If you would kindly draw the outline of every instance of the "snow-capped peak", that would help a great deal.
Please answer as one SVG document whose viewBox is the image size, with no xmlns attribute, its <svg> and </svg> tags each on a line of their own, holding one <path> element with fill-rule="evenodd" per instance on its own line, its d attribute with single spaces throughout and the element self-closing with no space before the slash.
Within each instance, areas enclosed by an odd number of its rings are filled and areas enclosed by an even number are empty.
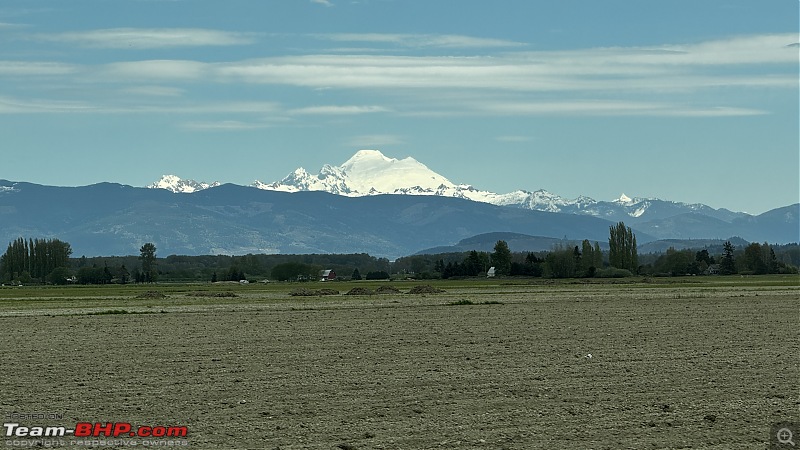
<svg viewBox="0 0 800 450">
<path fill-rule="evenodd" d="M 703 210 L 712 209 L 704 205 L 690 205 L 663 201 L 653 198 L 632 198 L 623 193 L 613 201 L 597 201 L 589 197 L 581 196 L 574 199 L 565 198 L 541 189 L 535 191 L 519 190 L 503 194 L 480 190 L 468 184 L 455 184 L 410 156 L 400 159 L 388 157 L 378 150 L 360 150 L 339 166 L 324 164 L 318 174 L 311 174 L 301 167 L 293 171 L 279 181 L 266 183 L 256 180 L 250 186 L 260 189 L 287 192 L 310 191 L 322 191 L 351 197 L 386 194 L 405 195 L 420 195 L 453 197 L 497 205 L 557 213 L 590 215 L 610 220 L 634 219 L 639 220 L 662 216 L 678 209 Z M 219 185 L 219 183 L 205 183 L 181 179 L 174 175 L 167 175 L 147 187 L 165 189 L 175 192 L 190 193 Z"/>
<path fill-rule="evenodd" d="M 190 179 L 184 180 L 175 175 L 163 175 L 160 180 L 147 186 L 149 188 L 154 188 L 165 189 L 175 193 L 190 193 L 214 187 L 219 186 L 219 182 L 208 183 L 204 182 L 198 182 Z"/>
<path fill-rule="evenodd" d="M 425 165 L 410 157 L 401 160 L 387 157 L 377 150 L 360 150 L 344 163 L 339 168 L 347 180 L 347 184 L 353 192 L 357 192 L 365 194 L 373 190 L 383 193 L 393 193 L 398 190 L 412 187 L 435 191 L 442 185 L 452 188 L 456 186 L 446 178 L 431 170 Z"/>
<path fill-rule="evenodd" d="M 615 203 L 618 203 L 624 205 L 630 205 L 635 202 L 623 192 L 620 197 L 612 201 Z"/>
</svg>

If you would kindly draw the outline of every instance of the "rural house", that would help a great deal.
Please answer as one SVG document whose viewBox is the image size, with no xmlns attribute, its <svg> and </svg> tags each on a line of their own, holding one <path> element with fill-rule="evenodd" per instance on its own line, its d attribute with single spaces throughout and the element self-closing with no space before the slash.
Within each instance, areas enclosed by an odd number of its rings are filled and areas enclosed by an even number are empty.
<svg viewBox="0 0 800 450">
<path fill-rule="evenodd" d="M 319 281 L 331 281 L 336 279 L 336 275 L 335 271 L 328 269 L 326 270 L 321 270 L 319 273 Z"/>
</svg>

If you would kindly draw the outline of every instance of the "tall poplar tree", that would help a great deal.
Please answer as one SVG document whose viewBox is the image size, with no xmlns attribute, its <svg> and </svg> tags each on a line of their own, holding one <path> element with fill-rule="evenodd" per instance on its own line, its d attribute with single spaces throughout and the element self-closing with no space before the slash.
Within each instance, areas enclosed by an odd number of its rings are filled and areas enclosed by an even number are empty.
<svg viewBox="0 0 800 450">
<path fill-rule="evenodd" d="M 636 238 L 630 227 L 626 227 L 623 222 L 619 222 L 617 225 L 610 227 L 609 248 L 609 262 L 610 266 L 621 269 L 625 269 L 635 274 L 638 269 L 638 256 Z"/>
</svg>

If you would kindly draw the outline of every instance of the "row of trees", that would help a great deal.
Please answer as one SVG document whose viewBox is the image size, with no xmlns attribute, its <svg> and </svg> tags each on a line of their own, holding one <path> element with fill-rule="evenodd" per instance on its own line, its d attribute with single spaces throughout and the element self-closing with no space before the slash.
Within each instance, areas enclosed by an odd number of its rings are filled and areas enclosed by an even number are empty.
<svg viewBox="0 0 800 450">
<path fill-rule="evenodd" d="M 445 264 L 444 259 L 438 259 L 433 269 L 442 278 L 450 278 L 456 276 L 476 276 L 487 271 L 490 267 L 494 267 L 496 275 L 510 275 L 541 276 L 556 278 L 581 277 L 595 277 L 603 267 L 603 255 L 598 242 L 592 243 L 585 239 L 580 246 L 557 248 L 541 257 L 529 252 L 522 261 L 514 261 L 513 255 L 505 241 L 500 240 L 495 244 L 493 253 L 471 251 L 461 262 L 451 261 Z M 636 238 L 630 227 L 626 227 L 622 221 L 609 229 L 609 266 L 626 271 L 617 273 L 636 273 L 638 265 Z"/>
<path fill-rule="evenodd" d="M 392 274 L 404 274 L 418 278 L 446 278 L 484 275 L 492 265 L 498 275 L 558 278 L 629 276 L 633 274 L 678 276 L 709 273 L 746 274 L 796 273 L 800 260 L 800 245 L 794 244 L 774 247 L 766 243 L 748 243 L 737 250 L 730 241 L 719 247 L 696 250 L 678 250 L 671 248 L 662 254 L 637 255 L 636 238 L 631 229 L 620 222 L 609 229 L 608 260 L 598 242 L 581 241 L 580 245 L 564 244 L 547 252 L 527 253 L 512 253 L 504 240 L 497 241 L 492 252 L 474 251 L 458 253 L 404 257 L 390 264 L 386 258 L 376 258 L 366 254 L 324 255 L 171 256 L 157 259 L 155 244 L 147 243 L 141 247 L 139 256 L 86 258 L 70 259 L 71 249 L 70 244 L 54 239 L 18 239 L 10 243 L 6 252 L 0 258 L 0 281 L 41 282 L 60 284 L 70 281 L 87 284 L 169 281 L 215 281 L 270 278 L 274 280 L 316 280 L 321 269 L 334 269 L 343 279 L 386 279 Z"/>
<path fill-rule="evenodd" d="M 557 248 L 549 252 L 537 254 L 529 252 L 520 257 L 511 253 L 505 241 L 500 240 L 496 244 L 494 253 L 472 251 L 461 261 L 450 261 L 445 264 L 444 259 L 438 259 L 434 266 L 434 271 L 442 278 L 485 275 L 490 267 L 495 267 L 495 275 L 522 276 L 557 278 L 592 277 L 603 274 L 603 254 L 597 242 L 593 244 L 585 239 L 580 246 Z"/>
<path fill-rule="evenodd" d="M 697 275 L 711 272 L 723 275 L 740 274 L 751 274 L 758 275 L 767 274 L 794 273 L 797 269 L 784 261 L 779 261 L 773 248 L 767 243 L 751 243 L 745 247 L 743 251 L 737 252 L 734 245 L 728 240 L 723 246 L 723 252 L 718 258 L 714 258 L 707 250 L 694 251 L 689 249 L 679 250 L 670 248 L 651 265 L 643 266 L 640 270 L 647 273 L 676 276 L 685 275 Z"/>
<path fill-rule="evenodd" d="M 135 267 L 132 274 L 124 263 L 110 266 L 107 262 L 101 266 L 95 263 L 89 264 L 84 256 L 79 260 L 77 270 L 71 270 L 70 256 L 72 252 L 70 244 L 56 239 L 29 239 L 19 238 L 9 244 L 7 251 L 0 258 L 0 282 L 18 282 L 26 284 L 32 282 L 58 284 L 73 282 L 81 284 L 98 284 L 138 282 L 155 282 L 158 278 L 156 247 L 151 242 L 141 246 L 139 260 L 142 269 Z"/>
<path fill-rule="evenodd" d="M 69 258 L 72 252 L 70 245 L 57 239 L 29 239 L 20 238 L 10 243 L 5 253 L 0 258 L 0 280 L 7 281 L 24 279 L 29 280 L 35 279 L 44 280 L 58 268 L 69 268 Z"/>
</svg>

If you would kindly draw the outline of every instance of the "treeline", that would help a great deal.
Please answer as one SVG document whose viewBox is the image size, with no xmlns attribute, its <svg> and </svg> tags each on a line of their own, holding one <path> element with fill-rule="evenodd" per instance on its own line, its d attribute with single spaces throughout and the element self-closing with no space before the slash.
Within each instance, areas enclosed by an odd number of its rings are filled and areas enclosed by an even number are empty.
<svg viewBox="0 0 800 450">
<path fill-rule="evenodd" d="M 419 278 L 444 278 L 485 276 L 490 267 L 494 266 L 497 275 L 560 278 L 622 277 L 637 275 L 648 276 L 724 275 L 796 274 L 800 265 L 800 244 L 776 245 L 753 243 L 737 248 L 727 241 L 721 248 L 688 249 L 678 250 L 671 248 L 664 253 L 639 255 L 634 258 L 631 253 L 617 264 L 627 266 L 622 268 L 611 264 L 609 252 L 602 252 L 597 242 L 584 241 L 578 245 L 563 244 L 550 251 L 538 252 L 516 252 L 510 254 L 510 264 L 500 263 L 507 260 L 497 253 L 497 244 L 493 253 L 476 251 L 430 255 L 415 255 L 398 259 L 392 266 L 393 273 L 406 274 Z"/>
<path fill-rule="evenodd" d="M 398 273 L 413 274 L 420 278 L 444 278 L 486 276 L 490 268 L 494 267 L 496 276 L 517 276 L 555 278 L 615 277 L 633 275 L 629 270 L 610 267 L 604 260 L 604 253 L 600 250 L 599 243 L 586 240 L 575 246 L 560 246 L 548 252 L 509 252 L 506 241 L 497 241 L 493 253 L 474 251 L 463 253 L 432 255 L 418 255 L 398 259 L 393 266 Z"/>
<path fill-rule="evenodd" d="M 216 255 L 156 257 L 154 244 L 143 244 L 140 256 L 69 258 L 72 251 L 69 244 L 55 239 L 18 239 L 10 243 L 0 260 L 0 283 L 96 284 L 146 282 L 199 282 L 251 280 L 300 281 L 318 279 L 319 271 L 326 269 L 335 270 L 338 279 L 443 278 L 486 276 L 490 268 L 494 266 L 496 275 L 554 278 L 620 277 L 636 275 L 659 276 L 796 273 L 800 264 L 800 244 L 777 245 L 750 243 L 736 247 L 729 241 L 720 247 L 678 250 L 671 248 L 664 253 L 640 255 L 636 253 L 635 236 L 623 223 L 609 229 L 609 245 L 615 251 L 603 252 L 598 242 L 583 241 L 563 244 L 544 252 L 512 252 L 505 241 L 497 241 L 493 252 L 476 251 L 402 257 L 393 262 L 365 254 L 249 255 L 237 256 Z"/>
<path fill-rule="evenodd" d="M 29 282 L 36 280 L 43 282 L 49 278 L 58 281 L 62 275 L 66 274 L 69 266 L 69 258 L 72 252 L 70 245 L 57 239 L 29 239 L 19 238 L 9 244 L 7 250 L 0 258 L 0 281 L 7 282 L 14 280 L 20 280 L 24 282 Z"/>
<path fill-rule="evenodd" d="M 626 227 L 622 221 L 609 229 L 609 256 L 606 264 L 598 242 L 582 241 L 580 245 L 570 246 L 563 245 L 549 252 L 515 254 L 511 252 L 506 242 L 502 240 L 496 242 L 493 253 L 473 251 L 458 259 L 446 261 L 442 258 L 434 260 L 432 267 L 430 258 L 425 255 L 411 257 L 406 260 L 397 260 L 396 268 L 413 273 L 418 273 L 423 278 L 439 278 L 466 277 L 492 274 L 504 276 L 522 276 L 556 278 L 567 278 L 605 276 L 631 276 L 639 271 L 636 238 L 630 227 Z"/>
<path fill-rule="evenodd" d="M 385 258 L 377 258 L 364 253 L 358 254 L 313 254 L 295 255 L 281 254 L 277 255 L 249 254 L 240 256 L 218 255 L 204 255 L 196 256 L 174 255 L 154 259 L 150 271 L 144 271 L 142 265 L 143 261 L 141 256 L 87 257 L 74 258 L 70 261 L 73 269 L 79 274 L 83 267 L 86 273 L 90 269 L 97 275 L 107 267 L 114 283 L 123 282 L 125 271 L 129 271 L 128 282 L 135 282 L 148 273 L 151 279 L 166 282 L 187 282 L 238 281 L 243 280 L 258 281 L 266 279 L 275 280 L 315 280 L 320 270 L 332 269 L 342 278 L 349 279 L 357 268 L 361 274 L 389 270 L 389 260 Z M 108 279 L 108 274 L 104 274 L 103 280 Z"/>
<path fill-rule="evenodd" d="M 696 250 L 687 249 L 681 250 L 670 248 L 663 254 L 658 255 L 652 262 L 641 267 L 640 273 L 661 276 L 671 276 L 713 274 L 727 275 L 738 274 L 744 275 L 787 274 L 797 273 L 800 262 L 800 246 L 793 244 L 781 246 L 768 244 L 750 243 L 742 249 L 738 249 L 729 242 L 725 242 L 722 252 L 715 255 L 711 254 L 708 249 Z"/>
</svg>

